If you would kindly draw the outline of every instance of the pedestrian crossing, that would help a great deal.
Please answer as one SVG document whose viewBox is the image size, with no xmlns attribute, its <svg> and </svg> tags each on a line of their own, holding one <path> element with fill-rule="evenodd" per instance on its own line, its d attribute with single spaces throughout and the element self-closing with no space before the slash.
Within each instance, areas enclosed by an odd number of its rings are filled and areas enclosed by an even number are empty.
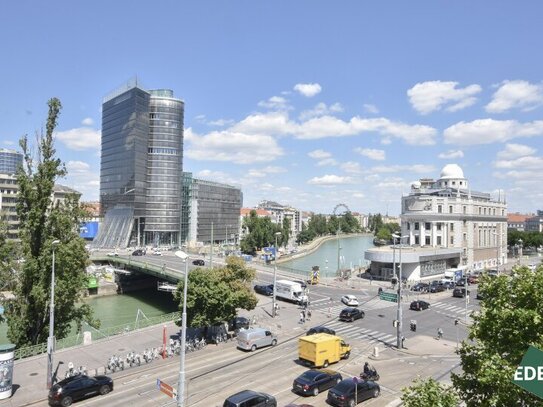
<svg viewBox="0 0 543 407">
<path fill-rule="evenodd" d="M 349 324 L 339 321 L 334 321 L 323 325 L 334 330 L 336 334 L 342 337 L 354 340 L 364 340 L 369 342 L 367 344 L 380 343 L 392 346 L 396 345 L 396 335 L 382 332 L 368 328 L 361 327 L 361 325 Z"/>
<path fill-rule="evenodd" d="M 430 304 L 430 308 L 432 309 L 437 313 L 448 315 L 455 314 L 465 314 L 466 309 L 465 306 L 461 306 L 453 305 L 449 303 L 439 302 Z M 468 304 L 468 313 L 472 311 L 472 307 Z"/>
<path fill-rule="evenodd" d="M 342 309 L 343 310 L 349 306 L 337 301 L 330 302 L 329 298 L 323 298 L 316 300 L 311 300 L 310 307 L 312 311 L 318 312 L 332 316 L 338 316 Z M 361 302 L 357 308 L 359 308 L 365 312 L 369 310 L 374 310 L 388 308 L 397 306 L 397 303 L 385 301 L 378 298 L 374 298 L 370 300 L 365 302 Z"/>
</svg>

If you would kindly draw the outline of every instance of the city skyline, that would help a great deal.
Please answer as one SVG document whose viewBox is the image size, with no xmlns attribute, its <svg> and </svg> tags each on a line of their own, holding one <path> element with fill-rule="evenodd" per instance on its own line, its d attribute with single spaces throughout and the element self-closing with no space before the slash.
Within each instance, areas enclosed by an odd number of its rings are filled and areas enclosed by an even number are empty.
<svg viewBox="0 0 543 407">
<path fill-rule="evenodd" d="M 16 149 L 19 137 L 45 127 L 47 98 L 58 96 L 63 104 L 56 136 L 57 155 L 68 165 L 69 177 L 58 182 L 83 192 L 82 200 L 99 200 L 101 106 L 104 95 L 136 75 L 146 89 L 169 88 L 185 103 L 185 169 L 198 178 L 242 186 L 245 207 L 254 207 L 264 198 L 316 213 L 330 213 L 340 201 L 356 212 L 400 214 L 401 195 L 409 192 L 411 182 L 428 177 L 437 179 L 442 168 L 451 162 L 460 165 L 473 190 L 506 196 L 509 212 L 534 213 L 543 199 L 542 165 L 543 107 L 542 57 L 534 50 L 543 30 L 537 20 L 543 9 L 536 1 L 517 7 L 508 3 L 424 2 L 416 6 L 399 3 L 360 4 L 354 1 L 332 6 L 322 2 L 251 4 L 241 2 L 193 4 L 163 3 L 156 21 L 151 18 L 146 4 L 129 2 L 80 4 L 57 1 L 54 6 L 37 3 L 11 4 L 0 18 L 4 54 L 10 58 L 0 68 L 4 81 L 4 97 L 0 102 L 0 148 Z M 160 25 L 160 35 L 137 28 L 137 21 Z M 49 42 L 42 40 L 45 31 Z"/>
</svg>

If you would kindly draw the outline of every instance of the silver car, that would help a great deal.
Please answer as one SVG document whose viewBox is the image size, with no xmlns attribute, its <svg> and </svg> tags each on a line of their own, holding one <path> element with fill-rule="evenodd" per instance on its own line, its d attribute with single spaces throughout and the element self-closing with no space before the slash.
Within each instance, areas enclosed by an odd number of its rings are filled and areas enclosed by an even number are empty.
<svg viewBox="0 0 543 407">
<path fill-rule="evenodd" d="M 243 330 L 239 331 L 237 338 L 237 347 L 241 349 L 254 351 L 259 348 L 267 346 L 275 346 L 277 343 L 277 337 L 270 331 L 266 329 L 262 328 L 250 328 L 252 329 Z"/>
</svg>

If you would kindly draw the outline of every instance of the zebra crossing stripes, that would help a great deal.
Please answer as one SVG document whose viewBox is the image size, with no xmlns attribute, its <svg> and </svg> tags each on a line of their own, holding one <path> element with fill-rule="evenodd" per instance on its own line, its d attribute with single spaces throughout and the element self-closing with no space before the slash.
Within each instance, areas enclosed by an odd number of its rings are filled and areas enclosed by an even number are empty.
<svg viewBox="0 0 543 407">
<path fill-rule="evenodd" d="M 465 307 L 452 305 L 449 303 L 435 302 L 437 303 L 431 304 L 431 308 L 436 309 L 437 309 L 437 312 L 444 313 L 457 313 L 455 314 L 465 313 L 466 309 Z M 468 311 L 471 307 L 468 306 Z"/>
<path fill-rule="evenodd" d="M 335 321 L 324 325 L 329 328 L 334 329 L 337 334 L 353 340 L 366 340 L 370 344 L 378 342 L 391 345 L 395 345 L 396 339 L 395 335 L 353 325 L 343 323 L 339 321 Z"/>
<path fill-rule="evenodd" d="M 312 310 L 323 313 L 328 313 L 329 311 L 333 314 L 339 314 L 340 311 L 347 307 L 346 304 L 335 302 L 331 305 L 329 299 L 323 297 L 322 299 L 311 301 L 311 306 Z M 381 309 L 396 306 L 396 303 L 386 301 L 375 298 L 371 300 L 366 302 L 360 303 L 359 308 L 364 311 Z"/>
</svg>

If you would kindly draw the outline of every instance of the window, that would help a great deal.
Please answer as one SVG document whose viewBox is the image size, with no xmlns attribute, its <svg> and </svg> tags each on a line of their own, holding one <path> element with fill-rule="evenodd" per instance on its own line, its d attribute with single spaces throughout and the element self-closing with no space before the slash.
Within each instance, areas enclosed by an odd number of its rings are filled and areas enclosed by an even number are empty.
<svg viewBox="0 0 543 407">
<path fill-rule="evenodd" d="M 437 230 L 440 231 L 442 230 L 442 224 L 441 223 L 437 223 Z"/>
<path fill-rule="evenodd" d="M 449 207 L 449 213 L 453 213 L 453 207 L 451 204 Z"/>
<path fill-rule="evenodd" d="M 438 213 L 442 213 L 442 205 L 438 205 Z"/>
<path fill-rule="evenodd" d="M 454 223 L 450 223 L 450 231 L 452 232 L 454 229 Z"/>
<path fill-rule="evenodd" d="M 466 214 L 467 212 L 467 207 L 465 206 L 463 206 L 463 214 Z"/>
<path fill-rule="evenodd" d="M 430 236 L 425 236 L 425 245 L 431 245 Z"/>
<path fill-rule="evenodd" d="M 407 230 L 410 230 L 410 224 L 411 223 L 407 222 Z"/>
<path fill-rule="evenodd" d="M 450 244 L 453 245 L 454 245 L 454 236 L 450 236 Z"/>
<path fill-rule="evenodd" d="M 464 243 L 467 242 L 467 234 L 465 233 L 463 233 L 463 241 Z"/>
<path fill-rule="evenodd" d="M 419 245 L 420 243 L 420 241 L 419 236 L 415 236 L 415 245 Z"/>
<path fill-rule="evenodd" d="M 487 210 L 486 209 L 488 208 L 484 207 L 486 208 L 483 208 L 483 214 L 486 215 Z"/>
<path fill-rule="evenodd" d="M 437 236 L 437 245 L 440 246 L 442 245 L 442 238 L 441 236 Z"/>
<path fill-rule="evenodd" d="M 426 222 L 425 225 L 425 230 L 429 231 L 430 229 L 431 231 L 431 224 L 428 222 Z"/>
<path fill-rule="evenodd" d="M 419 230 L 419 223 L 417 222 L 415 222 L 415 230 Z"/>
<path fill-rule="evenodd" d="M 482 208 L 480 207 L 478 207 L 478 212 L 480 216 L 482 212 Z"/>
</svg>

